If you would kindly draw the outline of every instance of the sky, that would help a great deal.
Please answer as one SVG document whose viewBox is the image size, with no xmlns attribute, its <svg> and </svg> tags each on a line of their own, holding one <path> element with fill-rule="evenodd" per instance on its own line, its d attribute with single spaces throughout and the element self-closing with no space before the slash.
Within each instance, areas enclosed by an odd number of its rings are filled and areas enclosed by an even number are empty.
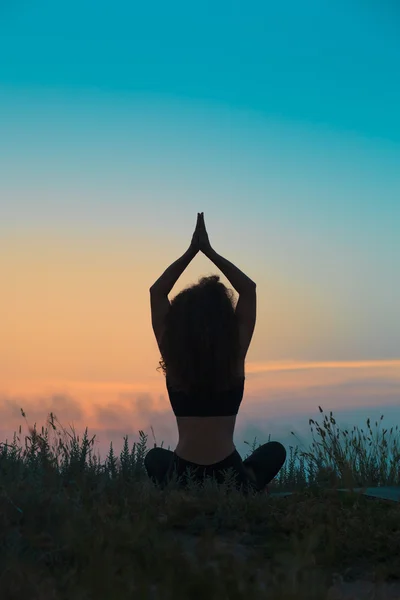
<svg viewBox="0 0 400 600">
<path fill-rule="evenodd" d="M 287 446 L 297 444 L 291 430 L 308 444 L 309 418 L 322 418 L 318 406 L 335 414 L 342 426 L 362 424 L 383 414 L 386 425 L 400 424 L 400 281 L 397 273 L 400 256 L 400 77 L 400 12 L 394 1 L 319 1 L 186 3 L 182 1 L 142 3 L 75 0 L 69 2 L 23 1 L 0 5 L 0 272 L 3 289 L 0 299 L 0 440 L 10 439 L 19 426 L 42 425 L 52 410 L 64 427 L 96 434 L 97 450 L 103 458 L 111 441 L 118 452 L 125 434 L 137 442 L 139 429 L 172 450 L 177 442 L 177 430 L 159 363 L 160 357 L 151 325 L 149 288 L 165 269 L 188 249 L 199 211 L 203 213 L 212 246 L 257 282 L 258 303 L 256 328 L 246 361 L 246 387 L 234 438 L 239 453 L 247 455 L 254 440 L 278 439 Z M 216 273 L 230 287 L 222 273 L 203 255 L 197 255 L 173 288 L 169 299 L 201 276 Z"/>
</svg>

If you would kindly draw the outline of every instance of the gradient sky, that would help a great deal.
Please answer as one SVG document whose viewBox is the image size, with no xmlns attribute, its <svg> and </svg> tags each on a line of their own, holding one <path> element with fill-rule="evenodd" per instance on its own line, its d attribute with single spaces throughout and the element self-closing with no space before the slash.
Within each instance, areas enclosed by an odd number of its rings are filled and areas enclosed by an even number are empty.
<svg viewBox="0 0 400 600">
<path fill-rule="evenodd" d="M 44 424 L 47 413 L 53 410 L 63 425 L 96 432 L 101 455 L 111 439 L 120 449 L 124 433 L 137 440 L 139 428 L 173 448 L 177 441 L 176 425 L 168 400 L 150 319 L 149 286 L 188 248 L 198 212 L 203 211 L 212 246 L 258 282 L 258 311 L 256 329 L 247 357 L 245 395 L 237 421 L 235 442 L 241 454 L 249 451 L 242 441 L 265 441 L 269 434 L 286 444 L 295 443 L 289 432 L 308 433 L 308 419 L 318 414 L 318 405 L 339 415 L 342 423 L 357 424 L 384 413 L 387 424 L 400 423 L 400 276 L 400 77 L 400 13 L 394 2 L 290 1 L 283 3 L 262 2 L 142 3 L 75 0 L 66 3 L 39 1 L 0 4 L 0 271 L 3 289 L 0 299 L 0 439 L 9 438 L 22 422 L 20 407 L 26 411 L 29 423 Z M 202 255 L 197 256 L 174 287 L 170 298 L 202 275 L 220 271 Z"/>
</svg>

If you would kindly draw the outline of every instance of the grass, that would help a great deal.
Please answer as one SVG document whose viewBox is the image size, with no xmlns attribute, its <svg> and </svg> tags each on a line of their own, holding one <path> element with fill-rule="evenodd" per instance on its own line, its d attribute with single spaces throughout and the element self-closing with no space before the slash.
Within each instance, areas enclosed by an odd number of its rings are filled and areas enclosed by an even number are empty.
<svg viewBox="0 0 400 600">
<path fill-rule="evenodd" d="M 257 495 L 245 497 L 234 489 L 228 472 L 226 483 L 219 487 L 210 480 L 201 485 L 192 483 L 188 491 L 180 491 L 174 481 L 163 491 L 148 480 L 143 465 L 148 437 L 140 430 L 140 441 L 129 448 L 127 435 L 119 458 L 114 453 L 112 445 L 103 465 L 93 452 L 94 436 L 89 440 L 87 428 L 82 439 L 64 429 L 53 414 L 49 416 L 46 429 L 29 428 L 22 447 L 16 432 L 12 444 L 0 443 L 0 595 L 3 600 L 113 599 L 198 599 L 327 599 L 333 573 L 351 578 L 366 573 L 377 581 L 400 577 L 400 504 L 366 497 L 356 493 L 339 493 L 334 488 L 400 485 L 400 443 L 398 427 L 382 428 L 382 416 L 373 429 L 368 419 L 365 429 L 340 430 L 331 412 L 321 423 L 310 420 L 313 441 L 309 449 L 290 448 L 285 466 L 270 487 L 271 491 L 298 490 L 296 495 L 280 498 Z"/>
</svg>

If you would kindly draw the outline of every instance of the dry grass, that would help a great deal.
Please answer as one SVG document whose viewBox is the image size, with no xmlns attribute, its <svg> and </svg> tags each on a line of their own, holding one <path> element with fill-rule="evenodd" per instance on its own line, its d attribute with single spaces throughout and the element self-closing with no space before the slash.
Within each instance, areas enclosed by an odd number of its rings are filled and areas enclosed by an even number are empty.
<svg viewBox="0 0 400 600">
<path fill-rule="evenodd" d="M 21 446 L 15 433 L 13 443 L 0 445 L 0 587 L 2 600 L 73 598 L 77 600 L 96 599 L 219 599 L 270 598 L 276 600 L 329 598 L 333 572 L 349 578 L 367 574 L 374 581 L 400 577 L 400 504 L 368 498 L 355 493 L 339 493 L 335 487 L 400 485 L 399 468 L 400 450 L 398 428 L 381 429 L 382 417 L 373 430 L 369 421 L 365 430 L 340 431 L 331 412 L 320 424 L 310 420 L 314 441 L 309 449 L 291 448 L 286 464 L 270 489 L 278 491 L 297 490 L 296 495 L 280 498 L 257 495 L 245 497 L 234 489 L 228 475 L 225 485 L 219 487 L 211 480 L 182 492 L 174 481 L 163 491 L 147 480 L 143 465 L 148 437 L 140 430 L 140 442 L 129 449 L 127 436 L 119 458 L 114 455 L 112 445 L 103 465 L 93 453 L 94 435 L 90 440 L 86 431 L 83 439 L 66 431 L 51 413 L 40 435 L 33 427 Z M 50 432 L 55 438 L 50 444 Z"/>
</svg>

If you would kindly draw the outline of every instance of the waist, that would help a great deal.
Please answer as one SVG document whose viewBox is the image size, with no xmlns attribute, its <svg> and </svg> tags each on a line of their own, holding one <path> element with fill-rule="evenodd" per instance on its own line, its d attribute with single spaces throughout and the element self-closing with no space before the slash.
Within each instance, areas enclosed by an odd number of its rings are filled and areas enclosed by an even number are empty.
<svg viewBox="0 0 400 600">
<path fill-rule="evenodd" d="M 188 461 L 200 464 L 210 464 L 221 461 L 235 450 L 233 440 L 236 418 L 235 416 L 221 417 L 176 417 L 179 435 L 179 440 L 175 451 L 178 456 Z"/>
</svg>

